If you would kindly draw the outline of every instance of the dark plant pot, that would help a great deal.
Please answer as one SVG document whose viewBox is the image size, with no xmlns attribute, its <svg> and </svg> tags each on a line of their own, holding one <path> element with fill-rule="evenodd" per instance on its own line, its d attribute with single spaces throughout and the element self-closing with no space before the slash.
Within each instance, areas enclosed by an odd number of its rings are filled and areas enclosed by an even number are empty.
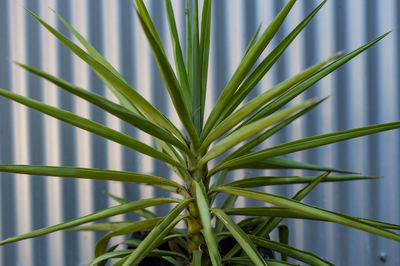
<svg viewBox="0 0 400 266">
<path fill-rule="evenodd" d="M 237 241 L 232 237 L 228 237 L 219 242 L 219 247 L 221 256 L 223 256 L 227 254 L 237 243 Z M 267 248 L 262 247 L 258 247 L 257 249 L 260 253 L 261 256 L 265 259 L 275 259 L 275 257 L 273 251 Z M 266 239 L 270 239 L 268 235 L 266 238 Z"/>
<path fill-rule="evenodd" d="M 174 265 L 158 257 L 147 257 L 140 262 L 137 266 L 174 266 Z M 237 243 L 234 237 L 229 237 L 220 241 L 218 244 L 221 256 L 226 255 Z M 275 257 L 273 251 L 269 249 L 262 247 L 257 248 L 261 255 L 265 259 L 274 259 Z M 139 231 L 141 232 L 136 232 L 132 234 L 132 238 L 143 240 L 148 234 L 148 232 Z M 157 248 L 161 250 L 172 251 L 167 242 L 157 247 Z M 254 228 L 245 229 L 246 233 L 250 233 Z M 225 264 L 223 265 L 230 266 L 235 264 Z M 268 235 L 265 239 L 270 239 Z"/>
<path fill-rule="evenodd" d="M 139 266 L 156 266 L 154 265 L 161 266 L 174 266 L 174 265 L 158 257 L 147 257 L 141 261 L 138 265 Z M 132 238 L 134 238 L 142 240 L 148 235 L 148 232 L 140 231 L 141 232 L 136 232 L 132 234 Z M 163 243 L 163 244 L 157 247 L 157 249 L 169 251 L 171 251 L 170 247 L 169 247 L 168 243 Z"/>
</svg>

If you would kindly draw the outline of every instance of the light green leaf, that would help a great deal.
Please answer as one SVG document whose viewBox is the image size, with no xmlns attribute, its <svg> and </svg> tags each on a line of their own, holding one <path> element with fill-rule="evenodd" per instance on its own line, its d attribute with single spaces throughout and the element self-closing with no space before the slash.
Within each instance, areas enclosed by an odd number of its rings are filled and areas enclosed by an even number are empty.
<svg viewBox="0 0 400 266">
<path fill-rule="evenodd" d="M 225 226 L 247 254 L 254 264 L 255 265 L 267 265 L 260 254 L 257 250 L 253 243 L 249 238 L 247 234 L 235 223 L 231 220 L 231 218 L 220 209 L 211 209 L 212 212 L 223 222 Z"/>
<path fill-rule="evenodd" d="M 309 149 L 341 141 L 372 134 L 395 129 L 400 128 L 400 122 L 392 122 L 390 123 L 380 124 L 342 131 L 315 136 L 302 139 L 282 144 L 269 148 L 260 151 L 254 152 L 248 154 L 217 165 L 215 168 L 210 170 L 210 172 L 214 172 L 231 167 L 245 164 L 260 160 L 274 157 L 295 152 Z"/>
<path fill-rule="evenodd" d="M 400 242 L 400 235 L 395 233 L 369 224 L 361 221 L 353 217 L 323 209 L 303 203 L 281 196 L 253 190 L 224 186 L 215 189 L 214 192 L 222 192 L 236 195 L 258 200 L 294 210 L 306 214 L 313 216 L 316 218 L 325 219 L 325 220 L 355 228 L 374 234 L 391 239 L 395 240 Z"/>
<path fill-rule="evenodd" d="M 212 231 L 211 219 L 210 214 L 208 197 L 207 196 L 204 185 L 201 183 L 197 182 L 195 183 L 196 191 L 196 201 L 200 216 L 201 221 L 203 228 L 202 232 L 204 236 L 212 263 L 212 264 L 216 266 L 220 265 L 222 266 L 221 258 L 219 253 L 217 244 L 214 233 Z"/>
<path fill-rule="evenodd" d="M 294 121 L 298 118 L 309 112 L 328 98 L 324 98 L 317 102 L 304 109 L 293 115 L 285 119 L 266 131 L 255 137 L 228 155 L 228 156 L 222 160 L 226 161 L 239 156 L 247 153 L 251 151 L 255 147 L 260 144 L 273 135 Z M 244 124 L 242 123 L 239 127 L 240 127 Z"/>
<path fill-rule="evenodd" d="M 188 74 L 187 74 L 183 57 L 182 49 L 180 43 L 178 32 L 176 24 L 175 17 L 172 5 L 170 0 L 165 1 L 170 32 L 174 54 L 174 58 L 177 72 L 181 90 L 182 88 L 182 94 L 188 107 L 188 111 L 191 112 L 192 110 L 192 98 L 191 91 L 188 78 Z"/>
<path fill-rule="evenodd" d="M 117 215 L 126 213 L 135 210 L 157 205 L 169 203 L 177 203 L 181 200 L 172 198 L 154 198 L 152 199 L 146 199 L 111 207 L 91 214 L 75 219 L 59 224 L 36 230 L 28 233 L 13 237 L 8 238 L 2 241 L 0 241 L 0 245 L 18 241 L 35 237 L 66 229 L 83 224 L 95 221 Z"/>
<path fill-rule="evenodd" d="M 192 266 L 202 266 L 201 261 L 202 263 L 202 252 L 198 250 L 195 250 L 193 251 Z"/>
<path fill-rule="evenodd" d="M 153 148 L 122 133 L 90 120 L 79 116 L 67 111 L 51 106 L 29 98 L 13 93 L 3 89 L 0 89 L 0 95 L 25 105 L 29 107 L 56 118 L 62 121 L 70 124 L 105 138 L 152 157 L 173 165 L 183 169 L 186 169 L 180 163 Z"/>
<path fill-rule="evenodd" d="M 142 16 L 143 14 L 138 12 L 138 17 L 143 29 L 146 36 L 152 49 L 160 71 L 169 94 L 176 111 L 182 123 L 185 128 L 194 147 L 199 147 L 199 139 L 193 124 L 186 104 L 182 94 L 182 90 L 161 44 L 157 40 L 154 34 L 151 30 L 148 23 Z M 135 1 L 141 3 L 143 2 L 140 0 Z"/>
<path fill-rule="evenodd" d="M 200 167 L 210 160 L 220 155 L 226 151 L 234 146 L 256 134 L 262 130 L 280 121 L 288 116 L 293 113 L 315 102 L 311 99 L 302 103 L 285 109 L 281 111 L 275 113 L 267 117 L 263 118 L 237 130 L 218 142 L 200 159 L 199 163 Z M 201 147 L 200 152 L 205 152 L 210 142 L 204 142 Z"/>
<path fill-rule="evenodd" d="M 150 253 L 163 239 L 163 237 L 185 216 L 179 215 L 193 199 L 187 199 L 179 202 L 162 220 L 149 234 L 139 245 L 123 264 L 125 266 L 129 266 L 133 263 L 138 263 Z"/>
<path fill-rule="evenodd" d="M 232 99 L 232 97 L 237 89 L 249 72 L 256 62 L 279 28 L 288 14 L 290 10 L 296 1 L 294 0 L 290 0 L 274 19 L 249 51 L 244 57 L 230 80 L 228 82 L 222 93 L 218 99 L 208 118 L 202 133 L 201 139 L 205 139 L 208 134 L 215 124 L 223 110 Z"/>
</svg>

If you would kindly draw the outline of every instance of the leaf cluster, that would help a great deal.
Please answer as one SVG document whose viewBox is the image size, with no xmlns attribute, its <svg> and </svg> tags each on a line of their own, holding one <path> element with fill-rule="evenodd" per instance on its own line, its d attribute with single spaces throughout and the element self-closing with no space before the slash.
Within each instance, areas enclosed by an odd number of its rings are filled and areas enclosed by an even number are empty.
<svg viewBox="0 0 400 266">
<path fill-rule="evenodd" d="M 173 265 L 293 265 L 287 262 L 288 257 L 312 265 L 333 265 L 316 255 L 288 245 L 288 228 L 280 223 L 285 219 L 308 219 L 341 224 L 394 240 L 400 241 L 400 235 L 392 231 L 400 229 L 398 225 L 354 217 L 303 203 L 303 199 L 320 183 L 377 178 L 357 175 L 349 171 L 295 161 L 283 157 L 288 154 L 366 135 L 399 128 L 400 122 L 381 124 L 305 138 L 266 148 L 259 148 L 267 139 L 315 108 L 326 99 L 309 99 L 295 106 L 291 101 L 314 84 L 385 37 L 388 32 L 344 56 L 341 51 L 264 91 L 254 98 L 247 100 L 249 94 L 268 72 L 288 47 L 324 5 L 325 0 L 313 10 L 281 41 L 264 58 L 263 53 L 290 12 L 296 1 L 290 0 L 265 29 L 258 28 L 250 42 L 237 68 L 219 96 L 209 115 L 205 117 L 205 107 L 209 66 L 212 0 L 205 0 L 201 8 L 197 0 L 186 1 L 185 18 L 185 43 L 179 35 L 171 0 L 164 1 L 173 49 L 174 65 L 169 61 L 161 39 L 143 0 L 136 0 L 134 7 L 139 21 L 150 45 L 170 98 L 182 125 L 175 125 L 126 81 L 118 71 L 80 34 L 60 16 L 56 14 L 81 45 L 75 43 L 32 12 L 27 10 L 36 20 L 77 56 L 87 63 L 116 97 L 119 104 L 43 71 L 21 63 L 16 63 L 28 71 L 49 81 L 61 89 L 81 98 L 154 138 L 157 146 L 153 147 L 125 134 L 75 114 L 2 89 L 0 95 L 165 163 L 181 178 L 179 183 L 163 177 L 113 170 L 32 165 L 0 165 L 0 171 L 21 174 L 129 182 L 147 185 L 171 192 L 177 197 L 142 199 L 131 202 L 115 195 L 108 195 L 117 201 L 118 205 L 75 219 L 0 241 L 0 245 L 35 237 L 61 230 L 84 230 L 105 231 L 109 232 L 98 240 L 94 250 L 95 258 L 88 265 L 104 265 L 111 259 L 118 259 L 113 265 L 135 265 L 151 257 L 157 257 Z M 235 176 L 235 181 L 227 183 L 225 177 L 237 169 L 298 169 L 316 171 L 316 176 Z M 305 184 L 292 198 L 259 191 L 267 186 Z M 89 225 L 85 224 L 133 211 L 144 218 L 140 221 L 101 222 Z M 239 196 L 275 205 L 270 207 L 235 208 L 235 201 Z M 145 208 L 170 203 L 176 204 L 165 216 L 161 217 Z M 262 257 L 259 248 L 265 248 L 281 254 L 281 260 Z M 236 244 L 221 256 L 221 243 L 228 238 L 234 239 Z M 111 247 L 110 239 L 126 234 L 131 238 Z M 277 241 L 265 238 L 276 228 L 281 238 Z M 215 199 L 218 194 L 227 194 L 226 200 L 220 205 Z M 237 223 L 231 217 L 236 215 L 249 217 Z M 136 232 L 148 232 L 144 238 L 135 237 Z M 208 168 L 211 160 L 217 161 L 213 167 Z M 183 221 L 184 229 L 176 225 Z"/>
</svg>

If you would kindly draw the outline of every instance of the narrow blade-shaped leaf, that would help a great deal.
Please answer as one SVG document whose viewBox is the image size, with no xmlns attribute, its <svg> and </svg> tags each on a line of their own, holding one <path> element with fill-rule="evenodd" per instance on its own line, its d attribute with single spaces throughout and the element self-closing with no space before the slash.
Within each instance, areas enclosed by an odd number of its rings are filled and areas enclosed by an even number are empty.
<svg viewBox="0 0 400 266">
<path fill-rule="evenodd" d="M 2 241 L 0 241 L 0 245 L 18 241 L 35 237 L 66 229 L 83 224 L 95 221 L 117 215 L 122 214 L 138 209 L 146 208 L 152 206 L 169 203 L 176 203 L 181 201 L 173 198 L 154 198 L 152 199 L 146 199 L 119 205 L 108 208 L 85 216 L 75 219 L 59 224 L 36 230 L 28 233 L 13 237 L 8 238 Z"/>
<path fill-rule="evenodd" d="M 259 135 L 255 137 L 233 152 L 226 157 L 223 161 L 226 161 L 239 156 L 247 153 L 267 139 L 300 117 L 311 111 L 321 103 L 328 98 L 324 98 L 307 107 L 293 115 L 285 119 Z M 243 125 L 242 123 L 239 127 Z"/>
<path fill-rule="evenodd" d="M 186 67 L 188 75 L 189 84 L 191 93 L 192 93 L 192 87 L 191 89 L 192 83 L 192 36 L 191 29 L 192 31 L 191 17 L 189 4 L 189 0 L 185 0 L 185 20 L 186 40 Z"/>
<path fill-rule="evenodd" d="M 138 263 L 144 258 L 162 241 L 164 236 L 185 216 L 179 215 L 186 207 L 191 201 L 191 199 L 187 199 L 182 201 L 173 208 L 162 220 L 148 235 L 139 245 L 123 264 L 125 266 L 129 266 L 134 263 Z"/>
<path fill-rule="evenodd" d="M 250 240 L 248 236 L 237 224 L 233 222 L 231 218 L 220 209 L 211 209 L 212 212 L 223 222 L 225 226 L 247 254 L 254 264 L 255 265 L 267 265 L 258 251 L 251 240 Z"/>
<path fill-rule="evenodd" d="M 46 79 L 63 89 L 75 95 L 84 99 L 119 118 L 123 121 L 155 137 L 167 142 L 182 150 L 182 151 L 189 152 L 187 146 L 166 130 L 156 125 L 140 115 L 136 114 L 117 104 L 107 99 L 89 91 L 81 88 L 64 80 L 32 67 L 23 64 L 17 63 L 18 65 L 35 74 Z"/>
<path fill-rule="evenodd" d="M 131 222 L 122 221 L 118 222 L 110 222 L 98 223 L 89 225 L 85 225 L 71 228 L 66 230 L 67 231 L 113 231 L 118 230 L 126 226 L 134 224 L 136 222 Z"/>
<path fill-rule="evenodd" d="M 198 0 L 192 0 L 193 6 L 192 32 L 191 30 L 192 36 L 191 40 L 192 42 L 192 54 L 190 55 L 192 58 L 192 69 L 191 73 L 192 77 L 192 115 L 193 123 L 195 127 L 197 134 L 200 135 L 202 128 L 202 113 L 201 107 L 202 97 L 201 70 L 199 35 L 198 7 Z"/>
<path fill-rule="evenodd" d="M 99 53 L 82 35 L 65 20 L 63 18 L 60 14 L 53 10 L 53 11 L 57 16 L 60 20 L 70 31 L 79 41 L 96 60 L 104 65 L 106 68 L 120 79 L 125 81 L 119 72 Z M 98 72 L 96 73 L 102 80 L 111 90 L 123 105 L 128 109 L 138 115 L 140 115 L 140 112 L 134 104 L 122 93 L 118 90 L 109 82 Z"/>
<path fill-rule="evenodd" d="M 97 257 L 105 253 L 106 253 L 107 247 L 108 244 L 111 238 L 116 236 L 132 234 L 132 233 L 140 231 L 149 230 L 151 229 L 159 223 L 163 218 L 157 217 L 159 218 L 155 218 L 141 221 L 133 222 L 129 224 L 119 228 L 116 230 L 103 236 L 97 241 L 95 249 L 95 256 Z"/>
<path fill-rule="evenodd" d="M 267 73 L 280 57 L 287 48 L 304 28 L 312 19 L 326 2 L 325 0 L 311 12 L 291 33 L 274 48 L 241 85 L 228 105 L 223 111 L 217 124 L 224 119 L 234 111 L 245 98 Z M 284 90 L 284 86 L 289 87 L 295 83 L 292 83 L 298 81 L 314 72 L 337 56 L 337 54 L 326 60 L 311 67 L 297 75 L 284 82 L 277 85 L 273 88 L 262 94 L 265 97 L 274 97 Z M 261 101 L 260 94 L 258 101 Z"/>
<path fill-rule="evenodd" d="M 158 217 L 157 216 L 156 214 L 148 210 L 144 209 L 141 209 L 133 211 L 140 216 L 146 219 L 150 219 Z M 128 203 L 129 201 L 120 197 L 117 196 L 111 193 L 108 192 L 105 194 L 114 200 L 121 204 Z"/>
<path fill-rule="evenodd" d="M 202 259 L 202 252 L 198 250 L 195 250 L 193 251 L 192 266 L 201 266 L 202 264 L 201 265 Z"/>
<path fill-rule="evenodd" d="M 257 245 L 279 252 L 297 260 L 304 262 L 310 265 L 328 265 L 333 266 L 333 264 L 311 253 L 303 251 L 287 245 L 277 242 L 265 239 L 260 237 L 249 235 L 250 239 Z"/>
<path fill-rule="evenodd" d="M 188 108 L 186 104 L 182 94 L 182 90 L 173 70 L 165 53 L 160 43 L 158 43 L 155 37 L 151 31 L 149 26 L 143 18 L 141 13 L 138 12 L 138 17 L 147 38 L 151 47 L 160 71 L 169 94 L 176 111 L 180 119 L 188 134 L 190 139 L 195 147 L 199 145 L 199 139 L 189 114 Z M 137 2 L 143 2 L 138 0 Z"/>
<path fill-rule="evenodd" d="M 288 116 L 301 109 L 311 104 L 315 101 L 313 99 L 305 102 L 301 104 L 289 107 L 270 116 L 261 119 L 252 123 L 233 132 L 229 135 L 217 143 L 204 155 L 199 162 L 199 165 L 203 165 L 210 160 L 220 155 L 229 149 L 241 142 L 247 139 L 261 131 L 266 128 L 284 119 Z M 200 151 L 205 151 L 210 143 L 211 142 L 204 142 Z"/>
<path fill-rule="evenodd" d="M 77 45 L 71 41 L 58 31 L 45 22 L 32 12 L 28 10 L 26 11 L 30 14 L 69 49 L 83 60 L 89 65 L 113 86 L 130 99 L 136 106 L 140 108 L 148 119 L 154 123 L 160 125 L 178 137 L 181 141 L 185 141 L 184 137 L 178 129 L 159 111 L 137 92 L 125 81 L 121 79 L 108 69 L 100 62 L 88 54 Z"/>
<path fill-rule="evenodd" d="M 149 146 L 141 142 L 136 140 L 129 136 L 112 129 L 93 121 L 79 116 L 67 111 L 51 106 L 29 98 L 13 93 L 3 89 L 0 89 L 0 95 L 8 98 L 20 103 L 65 122 L 115 142 L 137 151 L 170 164 L 184 169 L 184 166 L 164 154 Z"/>
<path fill-rule="evenodd" d="M 216 104 L 207 120 L 206 124 L 202 133 L 202 140 L 206 137 L 215 124 L 219 116 L 228 103 L 231 99 L 237 89 L 256 62 L 261 54 L 272 39 L 275 34 L 281 25 L 296 1 L 297 0 L 290 0 L 275 18 L 267 28 L 249 51 L 242 60 L 232 77 L 228 82 L 222 93 L 218 99 Z"/>
<path fill-rule="evenodd" d="M 260 236 L 265 236 L 269 234 L 275 227 L 279 225 L 283 218 L 279 217 L 275 217 L 269 219 L 263 223 L 258 226 L 252 233 L 252 234 Z M 300 201 L 307 195 L 323 180 L 329 175 L 329 172 L 326 172 L 316 178 L 306 186 L 296 193 L 296 195 L 291 199 L 298 201 Z"/>
<path fill-rule="evenodd" d="M 315 217 L 304 213 L 280 207 L 246 207 L 248 208 L 243 208 L 225 209 L 224 212 L 230 215 L 258 216 L 265 217 L 280 217 L 284 218 L 305 219 L 313 220 L 328 221 L 320 218 L 315 218 Z M 360 218 L 355 216 L 354 218 L 366 223 L 379 227 L 389 229 L 400 230 L 400 225 L 388 223 L 383 222 L 369 219 Z M 260 222 L 258 221 L 253 224 L 259 224 Z"/>
<path fill-rule="evenodd" d="M 201 113 L 201 123 L 203 123 L 204 117 L 205 105 L 207 85 L 208 71 L 209 58 L 210 42 L 211 28 L 211 24 L 212 0 L 205 0 L 203 4 L 201 23 L 200 42 L 200 52 L 201 74 L 201 105 L 200 109 Z"/>
<path fill-rule="evenodd" d="M 395 233 L 378 227 L 372 226 L 353 217 L 323 209 L 303 203 L 290 199 L 286 198 L 286 197 L 258 191 L 240 188 L 237 188 L 225 186 L 221 186 L 213 191 L 227 193 L 245 197 L 258 200 L 294 210 L 308 214 L 317 218 L 325 219 L 332 222 L 352 227 L 384 237 L 395 240 L 400 242 L 400 235 Z"/>
<path fill-rule="evenodd" d="M 258 187 L 274 185 L 299 184 L 306 183 L 310 183 L 318 177 L 308 176 L 262 176 L 260 177 L 256 177 L 250 178 L 234 181 L 230 183 L 224 184 L 227 186 L 239 187 L 244 188 Z M 343 176 L 329 176 L 322 180 L 322 182 L 340 182 L 354 180 L 373 179 L 380 178 L 376 176 L 359 176 L 345 175 Z"/>
<path fill-rule="evenodd" d="M 33 175 L 50 176 L 67 177 L 89 179 L 106 180 L 110 181 L 129 182 L 146 184 L 151 185 L 163 185 L 173 187 L 179 190 L 184 190 L 184 187 L 177 183 L 166 178 L 130 172 L 109 170 L 89 168 L 67 167 L 50 166 L 28 165 L 0 165 L 0 172 L 5 172 L 23 174 Z"/>
<path fill-rule="evenodd" d="M 345 55 L 328 65 L 321 69 L 292 88 L 272 102 L 261 109 L 249 119 L 248 123 L 255 120 L 259 119 L 259 118 L 272 113 L 279 109 L 301 93 L 310 87 L 318 81 L 332 72 L 358 55 L 369 48 L 389 34 L 391 32 L 388 32 L 355 50 L 350 53 Z"/>
<path fill-rule="evenodd" d="M 289 239 L 289 230 L 288 226 L 282 224 L 278 226 L 279 241 L 280 243 L 288 245 Z M 281 254 L 281 257 L 282 261 L 287 261 L 287 255 L 285 254 Z"/>
<path fill-rule="evenodd" d="M 177 72 L 182 91 L 182 94 L 188 107 L 189 112 L 193 111 L 192 110 L 192 99 L 191 90 L 189 84 L 188 75 L 186 71 L 182 50 L 180 42 L 173 9 L 171 2 L 171 0 L 165 0 L 167 15 L 171 38 L 173 48 L 174 52 L 174 58 Z"/>
<path fill-rule="evenodd" d="M 229 195 L 224 202 L 221 207 L 221 209 L 231 209 L 234 205 L 238 197 L 239 196 L 233 195 Z M 217 234 L 223 231 L 224 225 L 222 221 L 218 219 L 217 219 L 215 223 L 214 232 Z"/>
<path fill-rule="evenodd" d="M 244 54 L 244 56 L 246 56 L 250 50 L 254 45 L 259 35 L 262 25 L 261 23 L 257 28 L 252 37 L 248 45 Z"/>
<path fill-rule="evenodd" d="M 224 257 L 223 262 L 228 262 L 235 265 L 242 265 L 246 266 L 251 265 L 252 261 L 248 258 L 240 257 L 234 257 L 225 259 Z M 300 266 L 297 264 L 293 264 L 282 261 L 270 259 L 264 259 L 264 260 L 268 265 L 269 266 Z"/>
<path fill-rule="evenodd" d="M 268 148 L 260 151 L 254 152 L 248 154 L 218 165 L 210 171 L 222 170 L 234 165 L 241 165 L 255 161 L 274 157 L 295 152 L 313 148 L 337 142 L 376 133 L 400 128 L 400 122 L 392 122 L 390 123 L 380 124 L 342 131 L 315 136 L 302 139 L 278 145 L 274 147 Z"/>
<path fill-rule="evenodd" d="M 305 163 L 281 157 L 274 157 L 267 159 L 261 160 L 239 166 L 234 166 L 228 169 L 297 169 L 317 171 L 325 171 L 341 173 L 352 174 L 357 174 L 357 173 L 340 169 L 334 168 L 318 165 Z"/>
<path fill-rule="evenodd" d="M 102 262 L 106 261 L 113 258 L 123 258 L 127 256 L 133 252 L 133 250 L 117 250 L 119 251 L 114 251 L 108 252 L 92 260 L 87 266 L 92 266 L 97 265 Z M 113 265 L 115 265 L 114 263 Z"/>
<path fill-rule="evenodd" d="M 217 243 L 213 232 L 212 231 L 211 219 L 210 214 L 208 199 L 203 183 L 195 182 L 196 190 L 196 201 L 198 208 L 200 216 L 201 221 L 203 226 L 203 233 L 207 246 L 211 260 L 213 265 L 217 266 L 220 265 L 222 266 L 221 258 L 219 252 Z"/>
<path fill-rule="evenodd" d="M 204 141 L 206 144 L 208 141 L 212 141 L 218 138 L 241 122 L 249 115 L 271 100 L 284 92 L 300 81 L 314 72 L 326 63 L 328 61 L 324 61 L 311 67 L 283 81 L 277 85 L 254 98 L 240 108 L 236 111 L 232 113 L 233 110 L 228 113 L 229 114 L 217 127 L 213 129 Z M 228 108 L 224 109 L 228 111 Z M 223 116 L 221 114 L 221 119 Z"/>
</svg>

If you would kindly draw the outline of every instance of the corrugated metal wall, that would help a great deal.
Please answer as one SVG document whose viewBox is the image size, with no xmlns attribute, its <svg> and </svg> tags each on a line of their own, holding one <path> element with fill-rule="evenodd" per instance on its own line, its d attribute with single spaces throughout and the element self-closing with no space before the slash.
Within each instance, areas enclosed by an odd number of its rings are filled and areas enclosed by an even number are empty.
<svg viewBox="0 0 400 266">
<path fill-rule="evenodd" d="M 112 127 L 150 143 L 150 138 L 86 103 L 61 91 L 12 64 L 12 59 L 43 69 L 98 93 L 113 98 L 92 71 L 58 42 L 25 12 L 23 7 L 30 9 L 70 37 L 49 8 L 56 10 L 94 44 L 121 72 L 128 81 L 174 121 L 178 121 L 177 116 L 172 109 L 150 50 L 129 0 L 82 0 L 0 0 L 0 86 L 76 113 Z M 297 39 L 257 88 L 263 90 L 342 49 L 351 50 L 389 30 L 393 30 L 390 36 L 340 70 L 321 81 L 301 98 L 332 96 L 317 111 L 298 121 L 268 142 L 269 145 L 301 137 L 400 119 L 399 100 L 400 80 L 398 76 L 400 57 L 398 50 L 400 43 L 400 2 L 395 0 L 331 0 Z M 75 128 L 1 98 L 0 103 L 0 163 L 23 163 L 121 169 L 163 175 L 167 173 L 165 165 Z M 399 131 L 394 131 L 292 155 L 296 159 L 348 169 L 370 175 L 380 175 L 386 178 L 377 181 L 340 184 L 324 184 L 307 198 L 307 202 L 353 215 L 400 223 L 399 183 Z M 130 198 L 160 196 L 161 192 L 140 186 L 88 181 L 1 174 L 0 185 L 0 233 L 1 239 L 77 217 L 113 204 L 105 196 L 105 190 Z M 209 87 L 214 91 L 207 96 L 209 109 L 237 65 L 248 42 L 260 22 L 265 26 L 286 2 L 278 0 L 271 1 L 217 0 L 213 2 L 213 20 Z M 400 244 L 338 225 L 299 221 L 288 221 L 291 231 L 291 244 L 318 254 L 338 265 L 400 265 Z M 0 247 L 0 265 L 40 266 L 45 265 L 85 265 L 92 256 L 93 242 L 101 235 L 88 233 L 55 233 L 50 235 Z M 274 43 L 288 33 L 319 1 L 299 0 Z M 163 40 L 170 44 L 163 1 L 147 1 Z M 183 0 L 174 0 L 179 25 L 183 25 Z M 301 186 L 287 188 L 275 188 L 268 190 L 290 195 Z M 244 205 L 253 203 L 239 200 L 238 205 Z M 302 174 L 297 171 L 287 173 Z"/>
</svg>

